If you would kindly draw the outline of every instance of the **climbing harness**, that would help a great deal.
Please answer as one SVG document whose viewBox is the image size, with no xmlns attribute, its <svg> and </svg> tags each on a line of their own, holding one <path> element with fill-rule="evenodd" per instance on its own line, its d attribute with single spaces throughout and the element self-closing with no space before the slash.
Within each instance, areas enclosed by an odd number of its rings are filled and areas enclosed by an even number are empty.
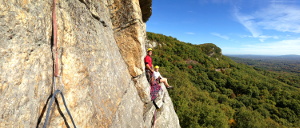
<svg viewBox="0 0 300 128">
<path fill-rule="evenodd" d="M 52 104 L 56 97 L 56 96 L 58 93 L 61 94 L 62 99 L 66 110 L 71 119 L 71 120 L 73 124 L 74 128 L 76 128 L 76 126 L 73 118 L 68 108 L 62 91 L 58 89 L 56 89 L 56 78 L 58 77 L 60 80 L 60 82 L 64 88 L 64 86 L 62 82 L 62 77 L 60 76 L 59 75 L 58 55 L 57 44 L 57 30 L 56 13 L 56 1 L 58 0 L 53 0 L 52 20 L 53 30 L 53 42 L 52 46 L 53 62 L 53 90 L 55 90 L 53 94 L 52 93 L 52 97 L 48 106 L 46 117 L 43 127 L 44 128 L 46 128 L 48 122 L 51 109 Z M 57 103 L 58 105 L 58 102 Z"/>
</svg>

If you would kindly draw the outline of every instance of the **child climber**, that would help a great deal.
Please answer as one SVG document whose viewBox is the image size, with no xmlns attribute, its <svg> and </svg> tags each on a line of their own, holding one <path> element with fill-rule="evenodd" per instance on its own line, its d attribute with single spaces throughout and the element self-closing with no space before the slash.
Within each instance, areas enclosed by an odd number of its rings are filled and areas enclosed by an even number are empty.
<svg viewBox="0 0 300 128">
<path fill-rule="evenodd" d="M 159 72 L 159 66 L 156 66 L 155 65 L 153 74 L 155 79 L 158 83 L 164 83 L 164 85 L 165 85 L 167 89 L 169 89 L 173 88 L 173 87 L 169 85 L 166 78 L 163 78 Z"/>
</svg>

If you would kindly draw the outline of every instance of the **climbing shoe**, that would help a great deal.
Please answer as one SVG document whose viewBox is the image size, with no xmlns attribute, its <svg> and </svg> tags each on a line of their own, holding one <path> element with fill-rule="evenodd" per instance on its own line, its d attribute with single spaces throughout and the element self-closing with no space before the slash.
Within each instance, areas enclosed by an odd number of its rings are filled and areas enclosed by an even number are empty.
<svg viewBox="0 0 300 128">
<path fill-rule="evenodd" d="M 169 86 L 165 88 L 169 89 L 172 89 L 174 87 L 172 86 Z"/>
</svg>

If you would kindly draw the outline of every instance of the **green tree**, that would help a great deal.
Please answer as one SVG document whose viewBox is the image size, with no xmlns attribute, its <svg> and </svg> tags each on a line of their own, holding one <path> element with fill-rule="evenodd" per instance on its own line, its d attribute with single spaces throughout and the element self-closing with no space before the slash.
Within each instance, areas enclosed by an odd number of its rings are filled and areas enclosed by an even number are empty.
<svg viewBox="0 0 300 128">
<path fill-rule="evenodd" d="M 263 121 L 264 119 L 262 115 L 261 117 L 261 114 L 256 111 L 254 111 L 250 110 L 245 107 L 241 107 L 243 108 L 239 109 L 235 115 L 235 119 L 237 123 L 236 127 L 239 128 L 265 128 L 266 126 L 265 122 Z"/>
</svg>

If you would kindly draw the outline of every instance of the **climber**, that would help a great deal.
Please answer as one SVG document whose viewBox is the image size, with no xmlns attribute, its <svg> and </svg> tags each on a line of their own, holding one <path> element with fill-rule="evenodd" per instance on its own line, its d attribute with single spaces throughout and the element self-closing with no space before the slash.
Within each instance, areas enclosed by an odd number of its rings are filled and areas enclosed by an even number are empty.
<svg viewBox="0 0 300 128">
<path fill-rule="evenodd" d="M 146 76 L 149 83 L 151 82 L 151 78 L 154 71 L 153 68 L 151 54 L 152 56 L 152 48 L 148 48 L 147 50 L 147 54 L 145 58 L 144 59 L 145 66 L 146 70 L 145 68 L 146 72 Z"/>
<path fill-rule="evenodd" d="M 159 66 L 155 66 L 154 69 L 153 76 L 154 74 L 154 79 L 159 83 L 164 83 L 164 85 L 165 85 L 167 89 L 172 89 L 173 87 L 168 84 L 167 79 L 168 78 L 163 78 L 159 72 Z"/>
</svg>

